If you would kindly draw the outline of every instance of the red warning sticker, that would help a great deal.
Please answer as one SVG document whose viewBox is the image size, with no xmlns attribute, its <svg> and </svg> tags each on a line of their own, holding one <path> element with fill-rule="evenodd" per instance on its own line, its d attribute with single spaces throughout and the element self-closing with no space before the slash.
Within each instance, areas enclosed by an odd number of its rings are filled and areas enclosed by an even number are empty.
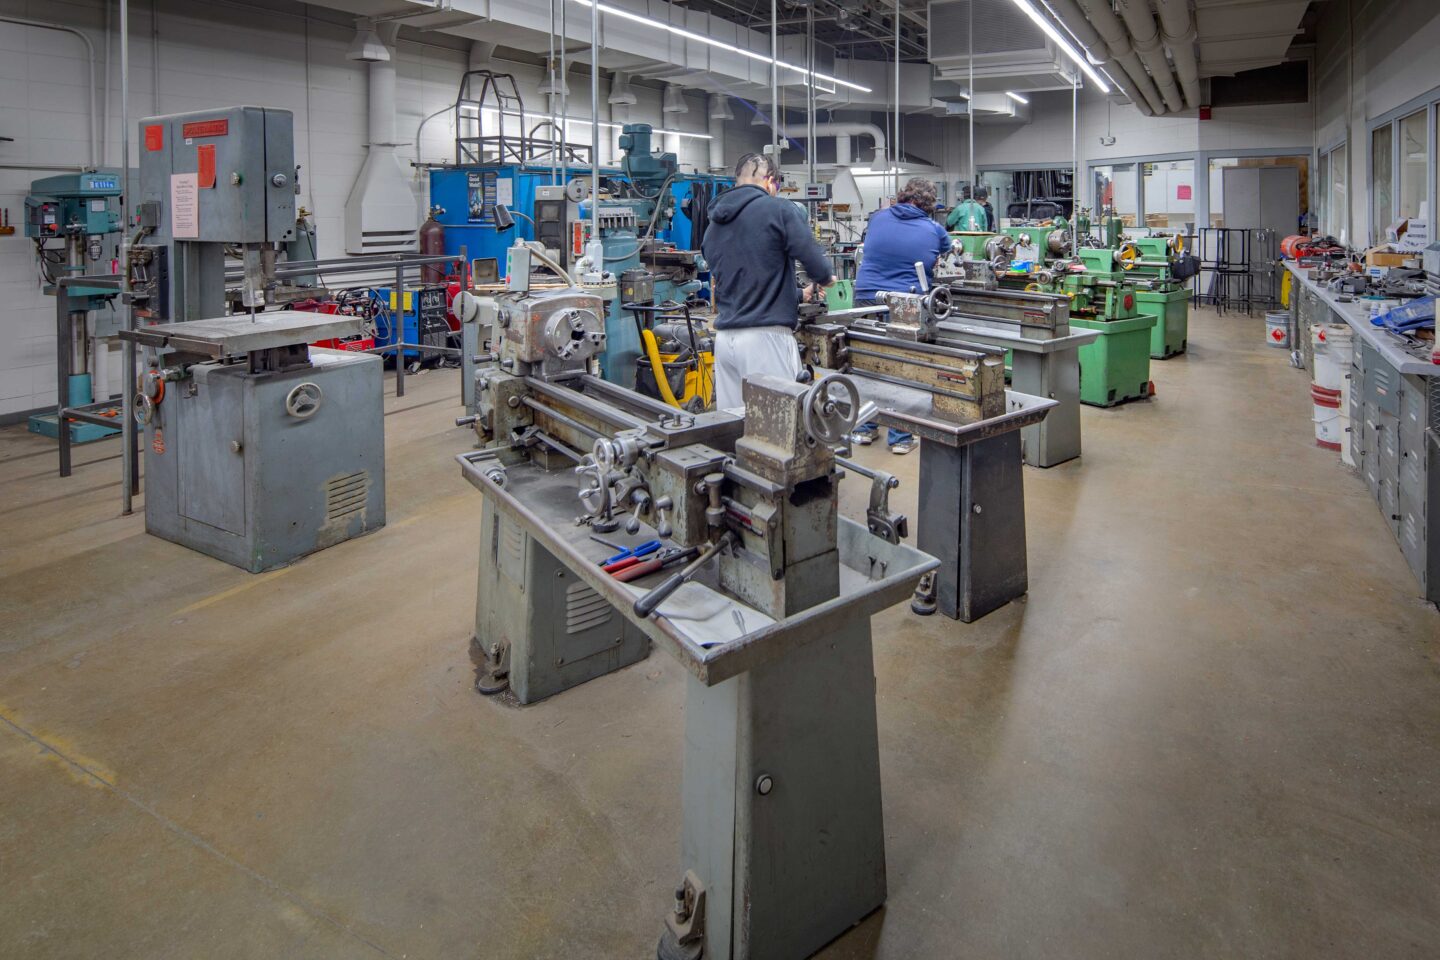
<svg viewBox="0 0 1440 960">
<path fill-rule="evenodd" d="M 164 145 L 164 127 L 160 125 L 147 125 L 144 129 L 144 136 L 145 150 L 152 152 L 163 150 Z"/>
<path fill-rule="evenodd" d="M 204 144 L 197 146 L 198 182 L 198 188 L 212 188 L 215 184 L 215 177 L 216 161 L 214 144 Z"/>
</svg>

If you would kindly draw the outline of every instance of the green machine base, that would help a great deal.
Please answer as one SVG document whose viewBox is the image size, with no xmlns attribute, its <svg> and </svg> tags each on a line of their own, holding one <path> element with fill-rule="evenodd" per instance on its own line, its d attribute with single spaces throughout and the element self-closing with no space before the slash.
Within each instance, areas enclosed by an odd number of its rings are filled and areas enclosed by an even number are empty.
<svg viewBox="0 0 1440 960">
<path fill-rule="evenodd" d="M 71 421 L 68 425 L 70 444 L 82 444 L 102 440 L 116 435 L 121 432 L 119 426 L 111 427 L 94 424 Z M 28 432 L 58 440 L 59 436 L 58 420 L 56 414 L 35 414 L 28 419 Z"/>
<path fill-rule="evenodd" d="M 1182 287 L 1168 292 L 1137 291 L 1136 298 L 1142 309 L 1156 316 L 1157 322 L 1151 333 L 1150 356 L 1154 359 L 1167 359 L 1185 352 L 1187 345 L 1189 292 Z"/>
<path fill-rule="evenodd" d="M 1071 326 L 1101 331 L 1101 336 L 1092 343 L 1079 347 L 1080 381 L 1080 399 L 1082 403 L 1104 407 L 1147 396 L 1149 392 L 1151 332 L 1157 322 L 1156 316 L 1141 314 L 1135 317 L 1121 320 L 1107 321 L 1071 316 Z"/>
</svg>

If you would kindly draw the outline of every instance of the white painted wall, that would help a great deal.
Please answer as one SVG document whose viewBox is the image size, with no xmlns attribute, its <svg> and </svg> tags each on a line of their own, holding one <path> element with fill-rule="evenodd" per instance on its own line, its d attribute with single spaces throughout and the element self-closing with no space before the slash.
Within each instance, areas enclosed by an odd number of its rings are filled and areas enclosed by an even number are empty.
<svg viewBox="0 0 1440 960">
<path fill-rule="evenodd" d="M 363 161 L 366 119 L 365 65 L 344 58 L 354 30 L 345 14 L 284 0 L 158 0 L 152 25 L 149 3 L 131 3 L 131 160 L 137 162 L 139 145 L 132 131 L 143 116 L 250 103 L 291 110 L 295 116 L 296 159 L 301 166 L 301 204 L 314 213 L 322 257 L 343 256 L 344 202 Z M 77 37 L 0 22 L 0 134 L 15 140 L 0 143 L 0 201 L 18 227 L 30 181 L 88 161 L 85 49 Z M 0 237 L 0 417 L 55 404 L 54 301 L 39 291 L 31 243 L 19 228 L 14 236 Z M 397 130 L 401 139 L 412 139 L 421 118 L 453 102 L 468 57 L 453 38 L 421 43 L 402 34 L 397 53 Z M 120 154 L 118 13 L 110 46 L 109 95 L 105 93 L 106 20 L 104 0 L 0 0 L 0 14 L 62 23 L 85 30 L 97 48 L 97 101 L 106 115 L 103 163 L 118 166 Z M 641 102 L 630 109 L 630 118 L 670 129 L 705 132 L 707 123 L 703 95 L 687 95 L 689 113 L 661 115 L 660 90 L 634 85 Z M 438 161 L 453 157 L 453 123 L 447 113 L 425 126 L 421 156 Z M 534 91 L 544 72 L 535 65 L 495 62 L 494 68 L 514 72 L 528 112 L 545 113 L 544 98 Z M 727 158 L 765 140 L 750 127 L 738 117 L 727 125 Z M 588 73 L 582 68 L 571 76 L 570 116 L 589 117 Z M 709 162 L 706 140 L 676 137 L 682 165 L 703 167 Z M 110 393 L 119 393 L 118 348 L 106 373 Z M 601 94 L 602 117 L 607 108 L 608 81 Z M 618 131 L 601 130 L 612 146 Z M 587 124 L 575 127 L 588 142 Z M 417 174 L 417 193 L 425 181 Z"/>
<path fill-rule="evenodd" d="M 1440 5 L 1431 0 L 1354 0 L 1353 24 L 1345 3 L 1324 4 L 1317 30 L 1317 106 L 1315 144 L 1323 150 L 1343 141 L 1348 142 L 1350 218 L 1349 239 L 1352 244 L 1363 244 L 1372 234 L 1369 185 L 1372 179 L 1369 126 L 1373 120 L 1416 98 L 1440 91 L 1440 60 L 1434 53 L 1440 46 Z"/>
</svg>

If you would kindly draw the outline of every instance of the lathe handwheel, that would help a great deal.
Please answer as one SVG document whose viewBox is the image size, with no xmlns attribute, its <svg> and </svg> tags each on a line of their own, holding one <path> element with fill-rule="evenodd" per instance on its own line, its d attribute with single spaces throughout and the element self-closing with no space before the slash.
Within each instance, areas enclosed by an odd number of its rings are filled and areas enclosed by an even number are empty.
<svg viewBox="0 0 1440 960">
<path fill-rule="evenodd" d="M 808 435 L 819 443 L 834 444 L 839 442 L 856 428 L 861 404 L 857 388 L 851 378 L 833 373 L 827 375 L 811 387 L 804 399 L 804 425 Z"/>
<path fill-rule="evenodd" d="M 323 392 L 317 383 L 306 382 L 297 385 L 288 392 L 285 401 L 285 409 L 289 415 L 298 419 L 305 419 L 314 415 L 320 407 L 323 396 Z"/>
<path fill-rule="evenodd" d="M 938 321 L 946 319 L 951 314 L 952 304 L 949 287 L 944 286 L 937 286 L 930 291 L 927 298 L 927 308 L 932 318 Z"/>
<path fill-rule="evenodd" d="M 1128 271 L 1132 269 L 1139 257 L 1139 249 L 1133 241 L 1124 241 L 1116 251 L 1115 258 L 1122 270 Z"/>
</svg>

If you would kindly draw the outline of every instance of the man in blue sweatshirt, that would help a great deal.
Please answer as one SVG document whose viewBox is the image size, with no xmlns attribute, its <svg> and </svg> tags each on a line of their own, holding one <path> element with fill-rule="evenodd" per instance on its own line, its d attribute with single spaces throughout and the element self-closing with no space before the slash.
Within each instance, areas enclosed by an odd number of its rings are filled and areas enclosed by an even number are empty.
<svg viewBox="0 0 1440 960">
<path fill-rule="evenodd" d="M 701 247 L 711 271 L 716 304 L 715 383 L 717 410 L 743 407 L 742 382 L 747 376 L 768 375 L 794 380 L 803 370 L 794 334 L 802 291 L 797 283 L 794 265 L 798 260 L 812 283 L 804 292 L 809 296 L 834 283 L 832 264 L 811 232 L 807 219 L 794 204 L 776 197 L 782 180 L 773 156 L 749 153 L 740 159 L 735 170 L 737 186 L 721 195 L 710 205 L 709 222 Z"/>
<path fill-rule="evenodd" d="M 913 177 L 901 189 L 894 204 L 871 216 L 864 238 L 861 264 L 855 281 L 854 303 L 857 307 L 874 305 L 880 292 L 920 292 L 921 286 L 916 264 L 923 266 L 927 288 L 933 278 L 934 268 L 940 256 L 951 249 L 951 239 L 945 229 L 932 216 L 936 201 L 936 189 L 931 181 Z M 890 428 L 887 440 L 893 454 L 908 454 L 915 446 L 909 433 Z M 868 422 L 852 435 L 852 441 L 862 445 L 871 443 L 878 425 Z"/>
</svg>

